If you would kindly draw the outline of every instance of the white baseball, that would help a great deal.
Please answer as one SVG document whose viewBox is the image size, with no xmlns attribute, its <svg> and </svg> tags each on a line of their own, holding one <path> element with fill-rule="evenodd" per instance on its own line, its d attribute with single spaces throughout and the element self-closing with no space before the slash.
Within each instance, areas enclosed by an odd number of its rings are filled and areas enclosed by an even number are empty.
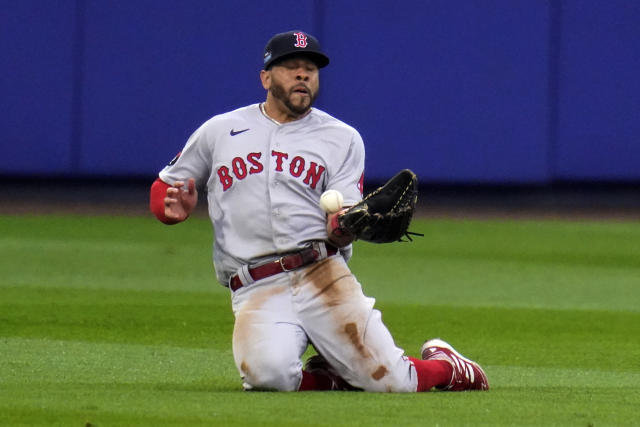
<svg viewBox="0 0 640 427">
<path fill-rule="evenodd" d="M 342 208 L 343 204 L 343 195 L 339 191 L 335 190 L 327 190 L 321 195 L 320 200 L 320 206 L 325 212 L 329 213 L 333 213 L 337 212 Z"/>
</svg>

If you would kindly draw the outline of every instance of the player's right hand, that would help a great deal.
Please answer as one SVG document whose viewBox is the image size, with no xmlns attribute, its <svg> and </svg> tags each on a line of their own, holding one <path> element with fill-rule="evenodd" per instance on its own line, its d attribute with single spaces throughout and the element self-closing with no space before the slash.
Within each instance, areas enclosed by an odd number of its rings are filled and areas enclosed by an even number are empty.
<svg viewBox="0 0 640 427">
<path fill-rule="evenodd" d="M 345 247 L 354 241 L 355 236 L 348 231 L 341 228 L 338 221 L 340 216 L 346 212 L 349 208 L 344 208 L 337 212 L 329 214 L 327 214 L 327 227 L 328 239 L 330 243 L 339 248 Z"/>
<path fill-rule="evenodd" d="M 164 199 L 165 211 L 165 216 L 170 219 L 180 222 L 185 220 L 191 213 L 197 204 L 198 196 L 194 179 L 190 178 L 187 182 L 187 186 L 184 190 L 185 183 L 182 181 L 176 181 L 172 187 L 167 188 L 167 193 Z"/>
</svg>

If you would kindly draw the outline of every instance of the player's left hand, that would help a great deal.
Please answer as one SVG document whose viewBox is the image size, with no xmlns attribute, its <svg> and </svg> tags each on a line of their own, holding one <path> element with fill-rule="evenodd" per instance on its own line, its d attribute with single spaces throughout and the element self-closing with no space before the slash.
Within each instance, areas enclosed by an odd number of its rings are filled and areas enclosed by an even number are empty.
<svg viewBox="0 0 640 427">
<path fill-rule="evenodd" d="M 166 196 L 164 200 L 165 208 L 165 216 L 170 219 L 178 222 L 183 221 L 187 218 L 196 206 L 198 198 L 198 192 L 197 192 L 194 179 L 190 178 L 187 182 L 187 186 L 186 190 L 182 188 L 186 184 L 182 181 L 177 181 L 173 186 L 168 188 Z"/>
<path fill-rule="evenodd" d="M 332 213 L 327 215 L 327 230 L 329 242 L 335 246 L 339 248 L 344 247 L 348 245 L 354 241 L 355 237 L 353 234 L 339 226 L 338 217 L 348 210 L 346 208 L 334 213 Z"/>
</svg>

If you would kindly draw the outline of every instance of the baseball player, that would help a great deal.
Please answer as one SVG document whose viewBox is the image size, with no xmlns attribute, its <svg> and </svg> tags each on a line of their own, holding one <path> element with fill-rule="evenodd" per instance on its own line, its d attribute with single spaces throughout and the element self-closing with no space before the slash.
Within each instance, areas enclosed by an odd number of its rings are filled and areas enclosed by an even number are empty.
<svg viewBox="0 0 640 427">
<path fill-rule="evenodd" d="M 197 204 L 198 188 L 206 188 L 209 214 L 214 227 L 214 264 L 218 281 L 229 288 L 235 321 L 232 341 L 235 362 L 246 390 L 359 390 L 385 392 L 412 392 L 433 390 L 488 390 L 487 376 L 478 364 L 464 357 L 443 340 L 433 339 L 424 343 L 420 358 L 407 357 L 397 346 L 374 306 L 374 299 L 364 295 L 361 286 L 348 267 L 354 236 L 340 228 L 337 218 L 344 210 L 328 215 L 318 205 L 321 194 L 330 188 L 342 193 L 346 207 L 362 200 L 365 150 L 361 137 L 355 129 L 312 106 L 319 90 L 319 69 L 329 65 L 329 59 L 316 39 L 304 31 L 290 31 L 273 36 L 264 49 L 264 67 L 260 72 L 260 80 L 266 92 L 266 101 L 214 116 L 193 133 L 180 153 L 161 172 L 151 188 L 150 208 L 160 221 L 171 225 L 186 220 Z M 311 343 L 318 353 L 303 366 L 301 357 Z"/>
</svg>

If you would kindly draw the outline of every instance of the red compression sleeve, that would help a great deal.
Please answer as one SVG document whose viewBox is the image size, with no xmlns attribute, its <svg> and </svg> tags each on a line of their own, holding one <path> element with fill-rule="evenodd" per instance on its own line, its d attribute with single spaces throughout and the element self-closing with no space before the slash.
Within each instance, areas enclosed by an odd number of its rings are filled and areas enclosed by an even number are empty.
<svg viewBox="0 0 640 427">
<path fill-rule="evenodd" d="M 442 360 L 422 360 L 411 357 L 409 357 L 415 367 L 418 379 L 417 391 L 420 392 L 430 391 L 434 387 L 447 385 L 451 380 L 453 373 L 453 368 L 449 362 Z"/>
<path fill-rule="evenodd" d="M 164 199 L 167 193 L 167 189 L 171 187 L 170 185 L 164 182 L 159 178 L 154 181 L 151 187 L 150 192 L 150 208 L 151 212 L 155 215 L 158 220 L 164 223 L 169 225 L 178 223 L 178 221 L 170 219 L 165 216 L 165 210 Z"/>
</svg>

